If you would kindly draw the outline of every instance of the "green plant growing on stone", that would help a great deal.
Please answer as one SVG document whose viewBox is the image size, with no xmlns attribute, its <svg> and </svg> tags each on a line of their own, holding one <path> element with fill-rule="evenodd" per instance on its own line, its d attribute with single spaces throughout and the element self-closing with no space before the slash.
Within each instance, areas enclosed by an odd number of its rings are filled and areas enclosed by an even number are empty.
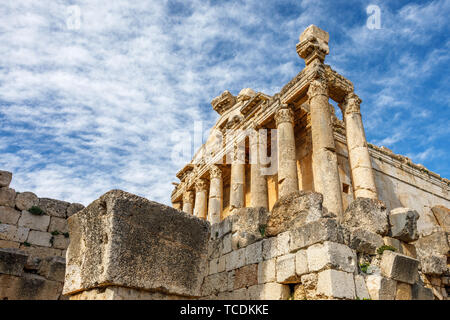
<svg viewBox="0 0 450 320">
<path fill-rule="evenodd" d="M 260 225 L 259 227 L 259 231 L 262 237 L 265 237 L 265 234 L 267 225 Z"/>
<path fill-rule="evenodd" d="M 22 243 L 24 246 L 29 247 L 31 246 L 31 244 L 25 241 L 25 242 Z"/>
<path fill-rule="evenodd" d="M 389 245 L 384 245 L 382 246 L 377 249 L 377 253 L 380 255 L 382 255 L 385 250 L 394 251 L 394 253 L 397 249 L 396 248 Z"/>
<path fill-rule="evenodd" d="M 367 273 L 368 268 L 370 265 L 371 264 L 366 262 L 361 264 L 360 263 L 360 268 L 361 272 L 366 273 Z"/>
<path fill-rule="evenodd" d="M 69 238 L 69 234 L 70 233 L 67 232 L 63 233 L 63 234 L 65 238 Z"/>
<path fill-rule="evenodd" d="M 60 232 L 56 230 L 50 233 L 54 236 L 56 236 L 60 234 Z"/>
<path fill-rule="evenodd" d="M 54 237 L 53 235 L 50 239 L 50 243 L 52 247 L 54 243 Z"/>
<path fill-rule="evenodd" d="M 46 213 L 39 207 L 37 206 L 33 206 L 27 211 L 34 215 L 43 215 Z"/>
</svg>

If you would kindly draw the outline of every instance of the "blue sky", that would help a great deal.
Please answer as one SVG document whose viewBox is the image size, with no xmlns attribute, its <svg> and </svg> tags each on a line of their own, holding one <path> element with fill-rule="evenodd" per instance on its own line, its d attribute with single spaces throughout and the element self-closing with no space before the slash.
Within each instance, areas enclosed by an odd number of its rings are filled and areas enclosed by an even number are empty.
<svg viewBox="0 0 450 320">
<path fill-rule="evenodd" d="M 322 1 L 318 0 L 274 1 L 98 1 L 65 1 L 3 0 L 0 9 L 0 152 L 0 169 L 14 172 L 12 187 L 19 191 L 32 191 L 43 197 L 50 197 L 87 204 L 111 188 L 118 188 L 168 204 L 175 175 L 182 165 L 170 159 L 173 145 L 190 143 L 195 121 L 203 121 L 205 130 L 214 124 L 218 116 L 211 108 L 210 101 L 226 89 L 235 94 L 247 87 L 273 95 L 305 66 L 294 49 L 300 34 L 309 24 L 315 24 L 330 33 L 330 54 L 325 61 L 354 83 L 356 92 L 363 100 L 361 107 L 368 141 L 407 156 L 449 179 L 450 59 L 450 1 L 441 0 L 427 1 Z M 367 6 L 373 4 L 381 8 L 381 29 L 367 29 Z M 68 21 L 74 14 L 68 7 L 76 5 L 80 10 L 80 29 L 73 29 Z"/>
</svg>

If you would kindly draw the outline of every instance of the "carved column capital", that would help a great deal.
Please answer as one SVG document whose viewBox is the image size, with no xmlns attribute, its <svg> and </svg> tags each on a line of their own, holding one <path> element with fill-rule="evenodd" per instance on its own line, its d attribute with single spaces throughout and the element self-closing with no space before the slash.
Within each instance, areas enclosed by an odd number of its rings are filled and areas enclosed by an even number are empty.
<svg viewBox="0 0 450 320">
<path fill-rule="evenodd" d="M 212 165 L 209 171 L 210 171 L 210 177 L 211 179 L 216 178 L 222 178 L 222 170 L 217 166 L 216 165 Z"/>
<path fill-rule="evenodd" d="M 294 121 L 294 113 L 291 108 L 290 108 L 286 105 L 282 105 L 281 108 L 278 109 L 275 114 L 275 119 L 277 127 L 279 126 L 279 124 L 286 122 L 292 123 L 293 125 Z"/>
<path fill-rule="evenodd" d="M 317 78 L 310 82 L 307 94 L 308 95 L 308 99 L 309 101 L 313 98 L 320 95 L 326 96 L 328 99 L 328 88 L 326 80 L 321 78 Z"/>
<path fill-rule="evenodd" d="M 193 191 L 189 190 L 184 193 L 183 194 L 183 203 L 193 203 L 194 201 L 194 195 Z"/>
<path fill-rule="evenodd" d="M 197 192 L 200 191 L 206 191 L 207 189 L 207 181 L 204 179 L 203 179 L 200 178 L 195 181 L 195 188 Z"/>
<path fill-rule="evenodd" d="M 363 101 L 353 92 L 351 92 L 345 97 L 343 102 L 340 105 L 344 114 L 356 113 L 360 113 L 360 105 Z"/>
</svg>

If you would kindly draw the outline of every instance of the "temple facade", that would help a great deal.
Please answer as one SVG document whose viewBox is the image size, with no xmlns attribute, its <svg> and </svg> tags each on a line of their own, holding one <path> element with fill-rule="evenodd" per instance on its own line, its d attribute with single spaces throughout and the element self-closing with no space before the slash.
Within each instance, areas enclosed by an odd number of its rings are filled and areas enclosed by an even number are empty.
<svg viewBox="0 0 450 320">
<path fill-rule="evenodd" d="M 353 200 L 359 197 L 382 200 L 388 208 L 406 207 L 416 210 L 420 215 L 418 228 L 421 235 L 425 236 L 434 232 L 436 221 L 430 209 L 436 205 L 450 206 L 449 181 L 430 171 L 420 164 L 414 164 L 409 158 L 395 154 L 385 147 L 378 147 L 367 142 L 360 109 L 361 102 L 351 81 L 339 74 L 323 61 L 329 52 L 329 34 L 313 25 L 303 32 L 296 47 L 297 53 L 305 62 L 305 68 L 276 94 L 272 96 L 246 88 L 235 97 L 227 90 L 211 101 L 212 107 L 220 116 L 205 144 L 197 152 L 191 162 L 177 173 L 179 180 L 171 197 L 173 207 L 207 220 L 213 224 L 219 222 L 241 207 L 264 207 L 270 211 L 277 200 L 283 196 L 298 190 L 313 191 L 324 194 L 323 206 L 339 218 Z M 341 109 L 343 119 L 338 119 L 332 100 Z"/>
</svg>

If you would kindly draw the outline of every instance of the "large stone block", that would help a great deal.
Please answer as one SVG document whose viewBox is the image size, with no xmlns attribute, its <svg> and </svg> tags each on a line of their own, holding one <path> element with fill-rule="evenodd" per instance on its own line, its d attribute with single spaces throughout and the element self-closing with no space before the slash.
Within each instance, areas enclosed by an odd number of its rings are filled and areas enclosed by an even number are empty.
<svg viewBox="0 0 450 320">
<path fill-rule="evenodd" d="M 0 206 L 0 223 L 14 225 L 16 225 L 20 217 L 20 211 L 18 211 L 13 208 L 4 206 Z"/>
<path fill-rule="evenodd" d="M 376 250 L 384 244 L 383 239 L 380 235 L 370 231 L 363 229 L 355 229 L 350 234 L 349 243 L 349 247 L 350 247 L 358 252 L 369 254 L 373 255 L 376 254 Z"/>
<path fill-rule="evenodd" d="M 420 261 L 421 269 L 422 273 L 429 275 L 439 276 L 443 274 L 443 273 L 447 271 L 447 257 L 443 255 L 427 255 L 429 256 L 424 256 Z"/>
<path fill-rule="evenodd" d="M 33 245 L 41 246 L 46 247 L 51 247 L 52 245 L 51 240 L 52 242 L 52 237 L 51 233 L 33 230 L 31 230 L 27 239 L 27 242 Z"/>
<path fill-rule="evenodd" d="M 54 281 L 47 280 L 43 277 L 35 274 L 24 273 L 22 277 L 18 277 L 9 275 L 0 275 L 0 300 L 10 299 L 11 300 L 58 300 L 61 294 L 62 288 L 62 283 Z"/>
<path fill-rule="evenodd" d="M 245 248 L 233 251 L 226 255 L 226 270 L 228 271 L 239 268 L 245 265 Z"/>
<path fill-rule="evenodd" d="M 363 198 L 356 198 L 348 207 L 345 211 L 342 224 L 351 231 L 358 229 L 364 229 L 378 234 L 383 236 L 387 234 L 389 229 L 387 209 L 385 205 L 382 201 L 373 199 Z"/>
<path fill-rule="evenodd" d="M 64 250 L 68 248 L 70 241 L 70 239 L 64 235 L 55 235 L 57 236 L 53 236 L 53 242 L 52 246 L 55 248 Z"/>
<path fill-rule="evenodd" d="M 343 243 L 344 241 L 342 229 L 339 225 L 335 219 L 327 219 L 323 218 L 323 219 L 309 223 L 297 229 L 290 231 L 290 250 L 294 251 L 298 249 L 304 248 L 314 244 L 326 241 L 330 241 L 339 243 Z"/>
<path fill-rule="evenodd" d="M 256 264 L 251 264 L 253 265 L 248 265 L 240 268 L 235 271 L 234 286 L 234 290 L 246 287 L 249 287 L 258 284 L 257 273 L 258 265 Z"/>
<path fill-rule="evenodd" d="M 247 238 L 251 239 L 253 241 L 246 243 L 248 245 L 263 238 L 264 236 L 264 232 L 266 228 L 270 212 L 264 208 L 260 207 L 258 208 L 241 208 L 236 210 L 234 214 L 230 216 L 231 226 L 231 231 L 234 233 L 238 233 L 247 234 Z"/>
<path fill-rule="evenodd" d="M 22 193 L 18 193 L 16 196 L 15 203 L 16 207 L 20 210 L 29 210 L 31 207 L 36 206 L 39 204 L 39 199 L 34 193 L 30 192 L 24 192 Z"/>
<path fill-rule="evenodd" d="M 267 260 L 262 262 L 258 264 L 258 283 L 261 284 L 271 282 L 275 282 L 276 280 L 276 259 L 270 259 L 272 260 Z"/>
<path fill-rule="evenodd" d="M 78 212 L 84 209 L 85 207 L 84 205 L 77 203 L 71 203 L 67 208 L 67 217 L 69 217 Z"/>
<path fill-rule="evenodd" d="M 66 218 L 67 216 L 67 210 L 70 204 L 70 203 L 63 201 L 46 198 L 40 198 L 39 201 L 39 207 L 48 215 L 62 218 Z"/>
<path fill-rule="evenodd" d="M 386 249 L 383 253 L 380 265 L 381 272 L 383 276 L 406 283 L 413 284 L 418 280 L 418 271 L 419 261 L 410 257 L 397 253 L 387 250 Z"/>
<path fill-rule="evenodd" d="M 420 261 L 425 257 L 431 255 L 448 255 L 449 249 L 448 238 L 446 232 L 436 232 L 428 236 L 419 238 L 414 244 L 416 248 L 417 254 Z"/>
<path fill-rule="evenodd" d="M 296 229 L 307 223 L 315 221 L 322 218 L 323 212 L 322 208 L 323 196 L 319 193 L 307 191 L 298 191 L 280 198 L 274 205 L 272 209 L 272 212 L 268 220 L 267 225 L 266 234 L 269 236 L 274 236 L 286 231 Z"/>
<path fill-rule="evenodd" d="M 277 258 L 276 269 L 277 282 L 285 284 L 292 283 L 297 283 L 300 281 L 300 277 L 296 273 L 296 269 L 295 254 L 288 254 Z"/>
<path fill-rule="evenodd" d="M 226 291 L 227 287 L 228 276 L 226 272 L 221 272 L 223 273 L 218 273 L 205 277 L 204 280 L 202 287 L 202 296 L 206 296 Z"/>
<path fill-rule="evenodd" d="M 21 251 L 16 249 L 0 249 L 0 274 L 4 274 L 18 276 L 22 276 L 23 270 L 28 258 L 28 255 Z"/>
<path fill-rule="evenodd" d="M 417 228 L 417 221 L 419 218 L 419 214 L 414 210 L 407 208 L 397 208 L 390 211 L 389 220 L 391 228 L 391 233 L 392 237 L 403 241 L 408 243 L 417 240 L 419 236 Z"/>
<path fill-rule="evenodd" d="M 23 242 L 27 239 L 30 229 L 28 228 L 6 224 L 0 224 L 0 240 L 13 241 L 22 243 Z"/>
<path fill-rule="evenodd" d="M 48 279 L 56 281 L 63 282 L 65 277 L 65 258 L 57 256 L 49 257 L 43 259 L 40 263 L 38 273 Z"/>
<path fill-rule="evenodd" d="M 22 213 L 18 223 L 19 226 L 29 228 L 33 230 L 44 231 L 44 233 L 48 229 L 50 222 L 50 216 L 46 215 L 36 215 L 24 210 Z"/>
<path fill-rule="evenodd" d="M 317 244 L 310 246 L 307 250 L 308 268 L 309 272 L 332 268 L 352 273 L 356 271 L 357 265 L 357 260 L 356 253 L 346 245 L 327 241 L 322 244 Z"/>
<path fill-rule="evenodd" d="M 250 245 L 245 249 L 246 259 L 246 264 L 252 264 L 261 262 L 263 260 L 262 245 L 262 241 L 259 241 L 255 243 Z"/>
<path fill-rule="evenodd" d="M 287 300 L 290 296 L 290 290 L 288 285 L 286 285 L 275 283 L 266 283 L 250 287 L 248 290 L 249 295 L 249 299 L 254 300 Z"/>
<path fill-rule="evenodd" d="M 12 173 L 7 171 L 1 171 L 0 169 L 0 187 L 9 187 L 10 183 L 12 179 Z"/>
<path fill-rule="evenodd" d="M 450 209 L 447 208 L 443 206 L 439 205 L 440 206 L 435 206 L 431 209 L 438 223 L 442 228 L 445 232 L 450 232 Z"/>
<path fill-rule="evenodd" d="M 396 291 L 396 295 L 395 300 L 412 300 L 412 288 L 411 284 L 400 282 L 397 283 Z"/>
<path fill-rule="evenodd" d="M 317 294 L 332 298 L 341 298 L 354 299 L 356 296 L 354 279 L 353 274 L 341 271 L 333 270 L 325 270 L 320 272 L 318 276 L 317 289 Z"/>
<path fill-rule="evenodd" d="M 158 291 L 185 296 L 201 296 L 201 285 L 208 266 L 207 257 L 210 227 L 208 222 L 164 205 L 118 190 L 112 190 L 104 195 L 84 209 L 68 219 L 71 240 L 67 253 L 67 261 L 64 294 L 70 294 L 79 291 L 107 285 L 111 285 Z"/>
<path fill-rule="evenodd" d="M 5 206 L 14 208 L 15 206 L 15 201 L 16 193 L 14 189 L 3 187 L 4 188 L 0 188 L 0 206 Z"/>
<path fill-rule="evenodd" d="M 67 220 L 63 218 L 53 217 L 51 217 L 50 224 L 48 230 L 50 232 L 58 231 L 60 233 L 64 233 L 68 232 L 68 229 Z"/>
<path fill-rule="evenodd" d="M 307 251 L 303 249 L 304 250 L 300 250 L 295 253 L 296 259 L 295 258 L 296 264 L 296 274 L 299 276 L 309 273 Z"/>
<path fill-rule="evenodd" d="M 424 287 L 422 284 L 417 283 L 413 285 L 412 286 L 412 299 L 415 300 L 434 300 L 434 296 L 432 290 L 429 288 Z"/>
<path fill-rule="evenodd" d="M 371 299 L 374 300 L 394 300 L 396 295 L 396 289 L 397 281 L 383 277 L 375 274 L 367 276 L 366 281 L 367 288 Z"/>
<path fill-rule="evenodd" d="M 360 275 L 356 275 L 354 276 L 355 284 L 356 297 L 363 300 L 366 299 L 370 299 L 370 297 L 366 284 L 364 277 L 365 276 Z"/>
</svg>

